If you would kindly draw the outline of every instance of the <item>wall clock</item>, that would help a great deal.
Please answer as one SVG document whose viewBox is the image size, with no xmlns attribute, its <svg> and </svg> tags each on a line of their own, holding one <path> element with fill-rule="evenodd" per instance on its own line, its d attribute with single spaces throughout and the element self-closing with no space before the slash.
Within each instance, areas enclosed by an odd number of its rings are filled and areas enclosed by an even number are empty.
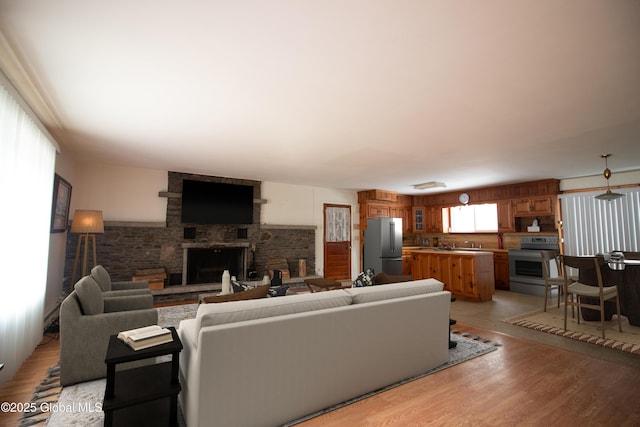
<svg viewBox="0 0 640 427">
<path fill-rule="evenodd" d="M 469 200 L 469 195 L 466 193 L 462 193 L 459 195 L 459 199 L 460 203 L 464 204 L 464 205 L 468 204 Z"/>
</svg>

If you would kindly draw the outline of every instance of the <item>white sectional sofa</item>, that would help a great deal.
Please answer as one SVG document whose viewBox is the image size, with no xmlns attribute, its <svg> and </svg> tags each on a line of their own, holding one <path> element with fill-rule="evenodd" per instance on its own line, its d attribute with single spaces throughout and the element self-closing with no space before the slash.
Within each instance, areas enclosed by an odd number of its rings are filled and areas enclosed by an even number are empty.
<svg viewBox="0 0 640 427">
<path fill-rule="evenodd" d="M 182 390 L 179 398 L 187 426 L 277 426 L 434 368 L 448 361 L 450 293 L 442 290 L 444 284 L 434 279 L 255 300 L 200 305 L 196 318 L 181 321 L 178 331 L 184 347 L 180 355 L 180 379 Z"/>
</svg>

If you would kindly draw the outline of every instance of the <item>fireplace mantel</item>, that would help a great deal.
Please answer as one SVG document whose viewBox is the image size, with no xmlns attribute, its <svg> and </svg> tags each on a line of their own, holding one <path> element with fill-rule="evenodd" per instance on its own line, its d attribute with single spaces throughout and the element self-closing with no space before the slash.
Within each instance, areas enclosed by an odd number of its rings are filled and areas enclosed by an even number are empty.
<svg viewBox="0 0 640 427">
<path fill-rule="evenodd" d="M 214 248 L 218 247 L 225 248 L 246 248 L 250 247 L 250 243 L 246 242 L 192 242 L 188 243 L 183 243 L 182 246 L 183 249 L 196 248 Z"/>
</svg>

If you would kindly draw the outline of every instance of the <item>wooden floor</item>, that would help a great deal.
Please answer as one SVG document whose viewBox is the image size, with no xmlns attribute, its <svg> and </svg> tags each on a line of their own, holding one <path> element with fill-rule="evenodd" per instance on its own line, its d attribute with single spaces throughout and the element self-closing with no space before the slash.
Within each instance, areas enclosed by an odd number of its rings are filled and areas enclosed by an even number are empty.
<svg viewBox="0 0 640 427">
<path fill-rule="evenodd" d="M 58 333 L 45 335 L 42 342 L 24 363 L 13 378 L 5 383 L 0 390 L 0 403 L 9 402 L 9 403 L 30 402 L 34 393 L 35 389 L 47 375 L 48 369 L 57 364 L 59 357 L 59 346 Z M 0 411 L 0 427 L 13 427 L 18 425 L 19 421 L 22 417 L 20 413 Z M 59 391 L 61 388 L 56 388 L 49 391 Z"/>
<path fill-rule="evenodd" d="M 416 426 L 426 425 L 487 426 L 511 425 L 516 426 L 576 426 L 590 425 L 613 426 L 640 426 L 640 369 L 496 332 L 456 324 L 456 329 L 502 344 L 496 351 L 404 385 L 300 424 L 303 427 L 326 426 Z M 46 375 L 47 369 L 58 361 L 59 349 L 56 338 L 48 336 L 22 367 L 14 379 L 6 383 L 0 391 L 0 402 L 16 402 L 29 401 L 35 388 Z M 0 426 L 17 426 L 20 415 L 0 413 Z"/>
<path fill-rule="evenodd" d="M 300 427 L 329 426 L 420 426 L 424 425 L 481 426 L 640 426 L 640 370 L 584 355 L 490 331 L 457 325 L 458 330 L 503 344 L 498 350 L 305 422 Z"/>
</svg>

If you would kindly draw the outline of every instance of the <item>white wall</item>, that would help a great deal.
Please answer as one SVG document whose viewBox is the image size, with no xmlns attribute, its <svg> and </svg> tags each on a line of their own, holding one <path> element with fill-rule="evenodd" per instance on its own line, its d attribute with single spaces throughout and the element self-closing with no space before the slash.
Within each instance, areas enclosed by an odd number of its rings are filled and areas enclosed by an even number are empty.
<svg viewBox="0 0 640 427">
<path fill-rule="evenodd" d="M 316 187 L 264 182 L 262 186 L 262 198 L 268 200 L 261 210 L 261 219 L 263 224 L 278 225 L 312 225 L 316 227 L 315 251 L 316 255 L 316 269 L 315 273 L 322 276 L 324 272 L 323 245 L 324 237 L 324 220 L 323 216 L 324 204 L 338 204 L 351 206 L 352 218 L 352 251 L 351 262 L 352 268 L 351 275 L 354 279 L 359 272 L 359 235 L 354 225 L 359 223 L 359 217 L 357 199 L 357 193 L 353 191 L 340 190 Z"/>
<path fill-rule="evenodd" d="M 78 163 L 76 170 L 76 178 L 73 183 L 71 211 L 71 217 L 76 209 L 102 210 L 104 221 L 161 222 L 165 222 L 166 218 L 167 197 L 159 197 L 159 192 L 167 190 L 167 171 L 126 167 L 102 164 L 88 163 Z"/>
<path fill-rule="evenodd" d="M 55 314 L 55 311 L 63 295 L 64 273 L 67 232 L 60 233 L 51 233 L 50 238 L 46 290 L 43 313 L 43 320 L 48 321 L 51 314 Z M 63 178 L 72 184 L 72 201 L 74 196 L 73 187 L 73 183 L 75 180 L 75 165 L 71 157 L 64 154 L 64 149 L 61 154 L 56 155 L 55 172 Z"/>
</svg>

